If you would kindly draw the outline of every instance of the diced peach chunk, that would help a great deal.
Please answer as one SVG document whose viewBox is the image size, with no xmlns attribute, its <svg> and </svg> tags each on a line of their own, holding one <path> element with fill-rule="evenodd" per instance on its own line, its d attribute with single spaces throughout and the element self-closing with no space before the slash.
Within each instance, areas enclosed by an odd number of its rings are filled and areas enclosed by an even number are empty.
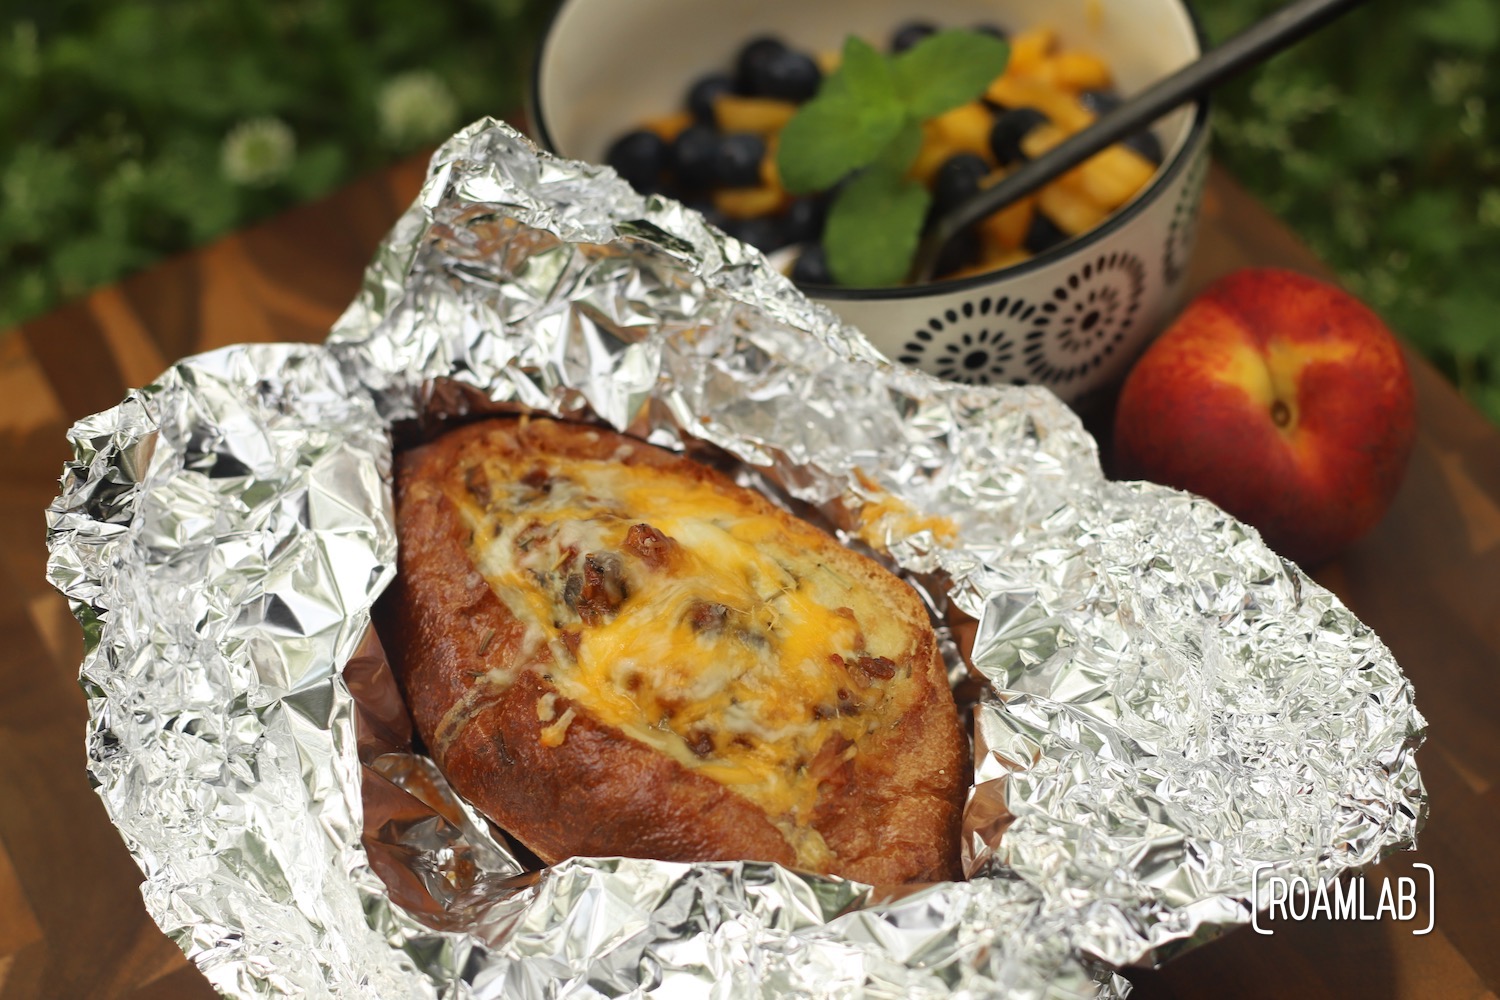
<svg viewBox="0 0 1500 1000">
<path fill-rule="evenodd" d="M 994 270 L 1010 266 L 1028 259 L 1033 255 L 1028 251 L 1021 248 L 1015 248 L 990 256 L 985 256 L 981 263 L 989 269 Z"/>
<path fill-rule="evenodd" d="M 1033 255 L 1023 249 L 1005 250 L 995 254 L 984 253 L 978 263 L 944 275 L 944 279 L 957 279 L 989 273 L 1028 259 Z"/>
<path fill-rule="evenodd" d="M 791 102 L 767 98 L 747 97 L 731 94 L 723 94 L 714 99 L 715 118 L 720 130 L 727 133 L 740 132 L 768 135 L 781 130 L 796 112 L 797 106 Z"/>
<path fill-rule="evenodd" d="M 942 143 L 956 152 L 966 152 L 978 154 L 988 162 L 993 162 L 989 139 L 995 116 L 982 102 L 975 101 L 952 109 L 932 119 L 934 130 Z"/>
<path fill-rule="evenodd" d="M 923 141 L 916 158 L 907 172 L 907 177 L 927 185 L 931 184 L 938 170 L 947 159 L 961 151 L 950 145 L 942 135 L 933 121 L 923 122 Z"/>
<path fill-rule="evenodd" d="M 668 143 L 673 142 L 679 134 L 693 123 L 693 115 L 687 110 L 648 119 L 644 122 L 643 127 L 655 133 Z"/>
<path fill-rule="evenodd" d="M 1020 145 L 1022 150 L 1029 159 L 1036 159 L 1062 142 L 1068 137 L 1069 132 L 1054 125 L 1047 125 L 1043 124 L 1034 128 L 1022 138 Z"/>
<path fill-rule="evenodd" d="M 1027 196 L 991 214 L 979 222 L 979 230 L 984 246 L 995 251 L 1014 249 L 1021 246 L 1031 224 L 1036 200 L 1031 196 Z"/>
<path fill-rule="evenodd" d="M 1058 54 L 1050 60 L 1048 74 L 1052 83 L 1059 87 L 1075 92 L 1109 88 L 1112 78 L 1108 65 L 1101 59 L 1091 53 L 1075 50 L 1067 50 Z"/>
<path fill-rule="evenodd" d="M 1039 72 L 1057 45 L 1057 34 L 1051 27 L 1039 26 L 1012 35 L 1010 56 L 1005 71 L 1007 75 L 1018 76 L 1034 75 Z"/>
<path fill-rule="evenodd" d="M 971 277 L 987 273 L 995 268 L 981 261 L 949 272 L 944 273 L 938 276 L 941 280 L 953 280 Z"/>
<path fill-rule="evenodd" d="M 1113 210 L 1132 198 L 1155 174 L 1156 168 L 1152 162 L 1130 148 L 1117 144 L 1106 148 L 1078 167 L 1081 190 L 1092 200 L 1107 210 Z"/>
<path fill-rule="evenodd" d="M 1055 124 L 1071 131 L 1080 130 L 1093 122 L 1094 116 L 1070 94 L 1040 80 L 1005 76 L 995 79 L 987 89 L 986 96 L 991 100 L 1007 108 L 1034 107 L 1044 112 Z"/>
<path fill-rule="evenodd" d="M 1054 184 L 1043 188 L 1037 195 L 1037 206 L 1064 232 L 1070 235 L 1077 235 L 1093 228 L 1107 216 L 1107 211 L 1095 202 L 1080 193 L 1065 187 Z"/>
<path fill-rule="evenodd" d="M 775 189 L 785 194 L 784 187 L 781 182 L 777 160 L 779 144 L 779 135 L 771 135 L 766 141 L 766 150 L 760 165 L 760 177 L 762 186 Z"/>
<path fill-rule="evenodd" d="M 712 197 L 715 207 L 727 217 L 739 220 L 774 214 L 782 210 L 788 201 L 786 192 L 778 187 L 761 186 L 749 188 L 720 189 L 713 192 Z"/>
</svg>

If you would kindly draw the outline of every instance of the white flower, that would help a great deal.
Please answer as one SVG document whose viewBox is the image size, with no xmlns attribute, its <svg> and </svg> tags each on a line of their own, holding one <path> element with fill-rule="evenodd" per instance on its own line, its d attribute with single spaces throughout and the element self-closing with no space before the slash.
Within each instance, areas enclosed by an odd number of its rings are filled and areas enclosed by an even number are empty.
<svg viewBox="0 0 1500 1000">
<path fill-rule="evenodd" d="M 414 70 L 396 76 L 385 82 L 376 98 L 380 131 L 384 139 L 396 146 L 405 146 L 443 138 L 451 132 L 458 119 L 459 109 L 457 100 L 445 82 L 433 72 L 426 70 Z"/>
<path fill-rule="evenodd" d="M 292 129 L 283 121 L 269 116 L 239 123 L 226 136 L 221 147 L 221 169 L 228 179 L 238 184 L 255 187 L 268 185 L 284 177 L 290 169 L 295 158 L 296 142 Z"/>
</svg>

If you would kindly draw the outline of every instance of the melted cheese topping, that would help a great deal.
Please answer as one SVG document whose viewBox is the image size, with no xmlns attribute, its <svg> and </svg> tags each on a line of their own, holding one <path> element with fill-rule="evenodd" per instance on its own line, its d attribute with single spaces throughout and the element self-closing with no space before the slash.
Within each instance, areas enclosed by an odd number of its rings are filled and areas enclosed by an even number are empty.
<svg viewBox="0 0 1500 1000">
<path fill-rule="evenodd" d="M 827 858 L 827 847 L 808 825 L 822 785 L 834 781 L 856 754 L 860 738 L 903 714 L 911 694 L 895 665 L 910 659 L 909 638 L 892 614 L 815 553 L 823 536 L 775 515 L 748 512 L 741 497 L 715 486 L 652 469 L 595 461 L 549 459 L 545 467 L 524 458 L 491 457 L 453 480 L 470 486 L 451 494 L 472 530 L 473 563 L 513 614 L 526 625 L 532 668 L 544 670 L 561 696 L 583 707 L 590 715 L 760 805 L 807 864 Z M 544 745 L 561 744 L 573 715 L 571 707 L 543 731 Z M 539 709 L 539 717 L 551 722 L 551 704 Z"/>
</svg>

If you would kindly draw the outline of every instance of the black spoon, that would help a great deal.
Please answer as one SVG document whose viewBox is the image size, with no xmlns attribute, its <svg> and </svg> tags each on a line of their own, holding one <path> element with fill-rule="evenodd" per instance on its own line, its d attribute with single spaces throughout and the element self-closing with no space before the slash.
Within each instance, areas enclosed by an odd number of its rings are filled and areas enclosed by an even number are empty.
<svg viewBox="0 0 1500 1000">
<path fill-rule="evenodd" d="M 1365 0 L 1297 0 L 1117 106 L 1088 127 L 942 215 L 920 243 L 909 274 L 910 283 L 919 284 L 930 280 L 942 250 L 959 233 L 982 218 L 1033 191 L 1112 144 L 1143 129 L 1173 109 L 1196 98 L 1229 77 L 1272 56 Z"/>
</svg>

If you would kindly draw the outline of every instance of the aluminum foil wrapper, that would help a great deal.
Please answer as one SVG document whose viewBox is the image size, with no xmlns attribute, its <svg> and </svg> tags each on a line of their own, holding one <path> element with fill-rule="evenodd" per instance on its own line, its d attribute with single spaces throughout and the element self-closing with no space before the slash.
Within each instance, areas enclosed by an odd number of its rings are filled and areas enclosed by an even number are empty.
<svg viewBox="0 0 1500 1000">
<path fill-rule="evenodd" d="M 674 202 L 637 196 L 609 170 L 547 157 L 504 124 L 484 120 L 451 139 L 436 156 L 423 194 L 392 231 L 326 346 L 237 346 L 183 361 L 115 408 L 77 423 L 60 496 L 48 510 L 50 574 L 85 628 L 89 772 L 144 873 L 147 908 L 222 992 L 241 997 L 882 996 L 1109 997 L 1129 990 L 1117 968 L 1157 961 L 1251 919 L 1257 865 L 1326 881 L 1412 843 L 1426 809 L 1414 758 L 1425 724 L 1389 651 L 1338 601 L 1210 503 L 1161 487 L 1106 482 L 1092 442 L 1071 412 L 1044 390 L 969 388 L 887 365 L 859 334 L 804 298 L 760 257 Z M 527 872 L 503 836 L 453 796 L 431 762 L 411 752 L 410 724 L 370 624 L 374 601 L 395 572 L 390 480 L 392 430 L 492 408 L 598 421 L 663 445 L 735 460 L 741 479 L 898 566 L 946 623 L 958 610 L 974 618 L 975 776 L 963 830 L 967 881 L 920 887 L 870 887 L 754 863 L 675 864 L 631 859 L 582 859 Z M 948 642 L 956 681 L 967 671 Z"/>
</svg>

